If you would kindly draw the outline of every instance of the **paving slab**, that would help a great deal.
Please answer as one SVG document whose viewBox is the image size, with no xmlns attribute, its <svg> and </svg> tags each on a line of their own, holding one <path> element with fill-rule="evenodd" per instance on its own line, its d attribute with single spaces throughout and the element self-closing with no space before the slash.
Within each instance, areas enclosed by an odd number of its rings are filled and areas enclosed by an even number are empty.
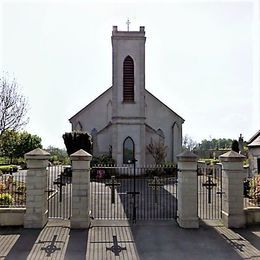
<svg viewBox="0 0 260 260">
<path fill-rule="evenodd" d="M 40 259 L 97 260 L 167 260 L 181 259 L 202 260 L 227 259 L 231 260 L 236 259 L 260 259 L 260 226 L 237 230 L 227 229 L 217 221 L 202 222 L 200 229 L 183 229 L 178 226 L 175 221 L 139 221 L 133 225 L 127 221 L 93 221 L 90 230 L 71 230 L 69 221 L 50 221 L 43 230 L 35 229 L 11 228 L 0 228 L 0 259 L 15 260 Z"/>
</svg>

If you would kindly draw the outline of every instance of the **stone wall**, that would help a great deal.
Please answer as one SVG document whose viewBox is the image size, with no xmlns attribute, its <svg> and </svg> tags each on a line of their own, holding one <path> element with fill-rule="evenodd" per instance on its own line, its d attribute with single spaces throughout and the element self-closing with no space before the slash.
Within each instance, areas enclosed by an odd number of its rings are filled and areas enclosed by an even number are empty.
<svg viewBox="0 0 260 260">
<path fill-rule="evenodd" d="M 0 226 L 23 226 L 24 224 L 24 218 L 26 210 L 26 208 L 0 208 Z"/>
</svg>

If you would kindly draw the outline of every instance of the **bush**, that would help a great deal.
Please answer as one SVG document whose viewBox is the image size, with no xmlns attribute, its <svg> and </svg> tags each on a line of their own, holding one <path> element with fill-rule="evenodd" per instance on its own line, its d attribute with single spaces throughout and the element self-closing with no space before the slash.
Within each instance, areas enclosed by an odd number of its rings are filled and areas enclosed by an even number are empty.
<svg viewBox="0 0 260 260">
<path fill-rule="evenodd" d="M 104 155 L 97 157 L 93 157 L 92 161 L 91 162 L 91 166 L 100 165 L 113 165 L 115 164 L 115 160 L 110 156 L 106 155 Z"/>
<path fill-rule="evenodd" d="M 2 193 L 6 188 L 6 187 L 5 183 L 1 182 L 0 183 L 0 193 Z"/>
<path fill-rule="evenodd" d="M 2 165 L 4 166 L 0 166 L 0 171 L 4 174 L 12 172 L 17 172 L 18 168 L 16 165 Z"/>
<path fill-rule="evenodd" d="M 11 195 L 7 193 L 3 193 L 1 194 L 0 195 L 0 205 L 5 205 L 3 206 L 8 205 L 12 205 L 14 201 L 12 195 Z"/>
<path fill-rule="evenodd" d="M 250 188 L 249 193 L 249 197 L 255 200 L 259 203 L 260 201 L 260 175 L 257 175 L 255 176 L 250 180 L 249 185 Z"/>
<path fill-rule="evenodd" d="M 62 136 L 67 150 L 68 155 L 70 155 L 79 150 L 82 149 L 91 154 L 92 154 L 92 140 L 91 135 L 90 135 L 86 132 L 75 131 L 67 133 L 66 133 Z"/>
</svg>

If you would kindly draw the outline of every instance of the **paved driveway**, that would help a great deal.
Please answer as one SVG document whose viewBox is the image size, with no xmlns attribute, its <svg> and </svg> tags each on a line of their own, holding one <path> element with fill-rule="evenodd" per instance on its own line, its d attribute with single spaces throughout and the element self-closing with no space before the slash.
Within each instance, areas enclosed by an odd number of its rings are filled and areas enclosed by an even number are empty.
<svg viewBox="0 0 260 260">
<path fill-rule="evenodd" d="M 114 259 L 135 260 L 152 260 L 195 259 L 260 259 L 260 227 L 256 227 L 242 230 L 233 230 L 227 229 L 217 223 L 210 223 L 210 225 L 202 224 L 199 230 L 188 230 L 179 228 L 174 222 L 159 222 L 161 221 L 139 222 L 132 227 L 127 221 L 96 221 L 89 230 L 70 230 L 69 221 L 50 221 L 44 229 L 40 230 L 35 230 L 0 228 L 0 259 L 22 260 L 25 259 L 70 259 L 75 260 L 79 259 L 98 260 Z"/>
</svg>

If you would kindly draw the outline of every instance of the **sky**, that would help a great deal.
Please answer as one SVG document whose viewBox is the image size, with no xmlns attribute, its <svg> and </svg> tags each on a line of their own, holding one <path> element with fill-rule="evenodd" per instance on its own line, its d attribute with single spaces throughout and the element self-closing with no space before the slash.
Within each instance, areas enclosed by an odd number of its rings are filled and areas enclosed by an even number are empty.
<svg viewBox="0 0 260 260">
<path fill-rule="evenodd" d="M 139 30 L 139 26 L 145 26 L 146 36 L 146 88 L 168 106 L 185 119 L 183 127 L 183 135 L 188 135 L 199 143 L 202 139 L 219 138 L 238 138 L 241 133 L 247 141 L 260 127 L 259 45 L 260 12 L 258 0 L 246 1 L 195 1 L 144 1 L 109 1 L 57 0 L 47 1 L 0 0 L 0 73 L 8 73 L 10 78 L 15 77 L 22 93 L 28 98 L 30 123 L 24 128 L 31 133 L 39 135 L 45 148 L 50 145 L 63 148 L 62 134 L 72 130 L 68 119 L 112 85 L 112 49 L 111 42 L 112 26 L 117 25 L 119 30 L 127 30 L 126 20 L 130 20 L 130 30 Z"/>
</svg>

